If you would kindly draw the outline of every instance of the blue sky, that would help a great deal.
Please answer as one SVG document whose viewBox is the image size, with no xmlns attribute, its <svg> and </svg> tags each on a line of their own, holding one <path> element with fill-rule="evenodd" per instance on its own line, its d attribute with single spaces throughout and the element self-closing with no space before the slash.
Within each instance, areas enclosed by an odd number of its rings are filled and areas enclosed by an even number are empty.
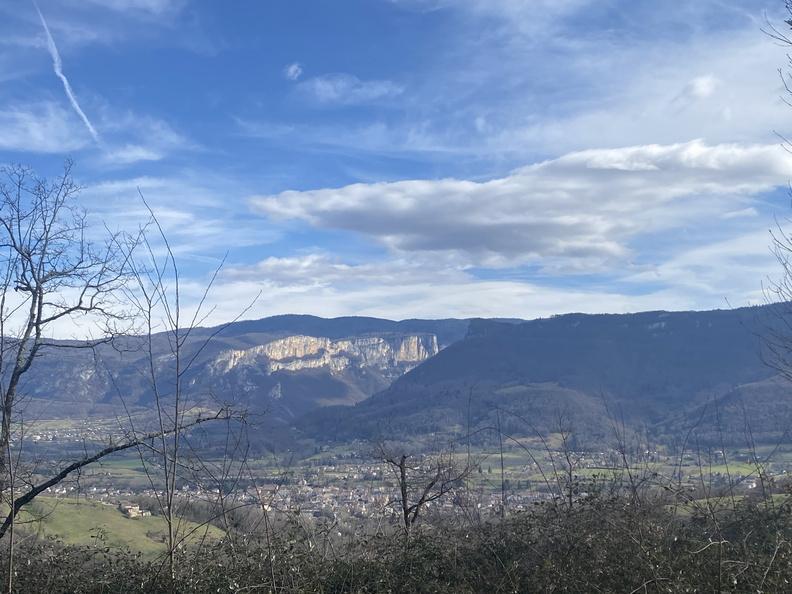
<svg viewBox="0 0 792 594">
<path fill-rule="evenodd" d="M 761 282 L 779 271 L 769 252 L 769 228 L 788 215 L 792 156 L 783 150 L 776 134 L 788 132 L 792 109 L 785 104 L 777 69 L 786 63 L 785 50 L 760 32 L 766 20 L 781 22 L 782 0 L 347 0 L 339 1 L 39 0 L 7 0 L 0 5 L 0 163 L 24 163 L 53 176 L 67 156 L 73 159 L 87 209 L 112 227 L 132 229 L 145 218 L 138 187 L 156 210 L 180 256 L 189 294 L 196 298 L 212 269 L 227 252 L 227 262 L 213 296 L 219 307 L 211 321 L 230 319 L 261 291 L 249 317 L 288 313 L 405 317 L 542 316 L 570 311 L 619 312 L 652 309 L 700 309 L 762 302 Z"/>
</svg>

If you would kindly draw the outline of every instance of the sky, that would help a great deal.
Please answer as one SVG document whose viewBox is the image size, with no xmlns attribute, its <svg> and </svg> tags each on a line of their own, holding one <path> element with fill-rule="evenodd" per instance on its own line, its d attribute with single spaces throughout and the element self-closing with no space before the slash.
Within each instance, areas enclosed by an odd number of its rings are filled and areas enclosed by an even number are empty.
<svg viewBox="0 0 792 594">
<path fill-rule="evenodd" d="M 217 264 L 226 259 L 210 297 L 216 307 L 208 323 L 231 320 L 260 294 L 245 318 L 302 312 L 322 316 L 365 315 L 391 318 L 502 317 L 534 318 L 569 312 L 711 309 L 763 303 L 762 286 L 781 272 L 770 251 L 770 229 L 789 228 L 792 157 L 780 140 L 792 131 L 792 111 L 779 74 L 789 50 L 763 33 L 769 23 L 785 27 L 783 0 L 284 0 L 219 2 L 172 0 L 4 0 L 0 5 L 0 164 L 22 163 L 51 178 L 72 158 L 82 201 L 98 228 L 134 230 L 147 216 L 138 189 L 156 212 L 180 261 L 186 298 L 196 302 Z"/>
</svg>

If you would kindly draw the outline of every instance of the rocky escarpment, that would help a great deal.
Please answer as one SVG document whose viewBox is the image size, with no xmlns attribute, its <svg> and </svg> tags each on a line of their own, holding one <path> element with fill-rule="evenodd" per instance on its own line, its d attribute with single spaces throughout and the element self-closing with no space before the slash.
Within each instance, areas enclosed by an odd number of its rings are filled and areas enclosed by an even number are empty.
<svg viewBox="0 0 792 594">
<path fill-rule="evenodd" d="M 357 317 L 326 319 L 309 316 L 279 316 L 241 322 L 218 328 L 195 328 L 184 338 L 182 364 L 190 363 L 180 376 L 184 397 L 194 402 L 215 406 L 218 401 L 260 414 L 271 425 L 288 424 L 304 413 L 331 405 L 351 405 L 365 400 L 464 335 L 469 325 L 468 320 L 407 320 L 399 322 Z M 176 362 L 172 352 L 172 336 L 156 334 L 151 337 L 126 337 L 114 345 L 100 345 L 95 349 L 48 349 L 30 371 L 21 387 L 32 406 L 36 403 L 49 415 L 68 417 L 76 413 L 125 414 L 126 406 L 144 410 L 153 408 L 157 402 L 149 376 L 151 354 L 161 393 L 172 394 Z"/>
<path fill-rule="evenodd" d="M 339 339 L 298 335 L 284 337 L 246 349 L 224 351 L 217 356 L 211 366 L 214 374 L 226 374 L 240 367 L 254 367 L 269 374 L 283 370 L 296 372 L 308 369 L 325 369 L 334 374 L 339 374 L 351 367 L 360 368 L 373 368 L 391 375 L 401 375 L 437 353 L 439 349 L 436 335 L 415 335 L 403 336 L 368 336 Z"/>
</svg>

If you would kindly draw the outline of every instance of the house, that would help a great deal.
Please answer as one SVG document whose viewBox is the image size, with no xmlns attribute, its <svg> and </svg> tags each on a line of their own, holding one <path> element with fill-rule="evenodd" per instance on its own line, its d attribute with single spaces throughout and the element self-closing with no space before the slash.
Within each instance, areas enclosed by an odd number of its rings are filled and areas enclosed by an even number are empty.
<svg viewBox="0 0 792 594">
<path fill-rule="evenodd" d="M 151 512 L 147 510 L 142 510 L 138 504 L 124 503 L 119 503 L 118 508 L 125 516 L 129 518 L 133 518 L 146 517 L 151 515 Z"/>
</svg>

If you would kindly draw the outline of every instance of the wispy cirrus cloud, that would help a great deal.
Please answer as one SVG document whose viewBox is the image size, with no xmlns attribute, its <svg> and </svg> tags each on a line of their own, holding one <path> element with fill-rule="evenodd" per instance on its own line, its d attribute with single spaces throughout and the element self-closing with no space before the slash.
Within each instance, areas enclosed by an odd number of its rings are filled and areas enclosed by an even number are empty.
<svg viewBox="0 0 792 594">
<path fill-rule="evenodd" d="M 768 229 L 760 227 L 746 232 L 739 233 L 722 240 L 701 244 L 679 252 L 668 259 L 645 268 L 639 272 L 629 273 L 621 280 L 638 287 L 655 286 L 671 287 L 678 293 L 703 302 L 719 296 L 725 301 L 736 297 L 739 304 L 759 304 L 764 301 L 763 282 L 770 278 L 776 278 L 779 273 L 779 266 L 770 249 L 771 238 Z"/>
<path fill-rule="evenodd" d="M 104 108 L 101 113 L 103 126 L 107 133 L 113 135 L 113 143 L 107 142 L 101 160 L 110 164 L 122 165 L 148 161 L 160 161 L 178 152 L 201 151 L 202 147 L 175 129 L 167 122 L 161 119 L 128 111 L 120 112 L 111 108 Z"/>
<path fill-rule="evenodd" d="M 97 223 L 96 228 L 101 230 L 105 224 L 113 228 L 132 230 L 149 220 L 149 213 L 141 198 L 142 194 L 157 216 L 175 252 L 182 257 L 195 260 L 208 260 L 216 263 L 226 250 L 270 244 L 280 236 L 280 230 L 262 228 L 262 221 L 243 212 L 229 208 L 229 204 L 237 203 L 242 192 L 234 180 L 204 171 L 182 171 L 179 175 L 159 176 L 148 175 L 83 182 L 84 188 L 80 198 Z"/>
<path fill-rule="evenodd" d="M 702 36 L 687 43 L 666 45 L 662 52 L 649 48 L 630 53 L 604 52 L 588 61 L 575 62 L 570 76 L 577 76 L 578 66 L 600 76 L 589 88 L 591 99 L 579 101 L 563 95 L 559 98 L 558 108 L 550 112 L 527 113 L 514 106 L 491 118 L 492 127 L 481 141 L 492 149 L 513 154 L 528 150 L 558 153 L 588 147 L 616 147 L 645 142 L 672 143 L 702 137 L 711 142 L 766 142 L 774 140 L 774 130 L 782 129 L 789 116 L 789 108 L 781 99 L 784 92 L 775 67 L 785 59 L 783 50 L 753 31 L 738 31 L 727 35 Z"/>
<path fill-rule="evenodd" d="M 84 0 L 82 1 L 99 7 L 121 13 L 144 14 L 155 16 L 160 16 L 169 13 L 179 12 L 187 3 L 187 0 Z"/>
<path fill-rule="evenodd" d="M 77 116 L 56 101 L 44 101 L 0 106 L 0 150 L 17 151 L 24 153 L 64 154 L 96 148 L 95 141 Z M 123 112 L 107 107 L 99 109 L 99 119 L 107 134 L 98 152 L 92 154 L 103 164 L 125 165 L 144 161 L 160 161 L 176 152 L 201 150 L 200 146 L 175 130 L 164 120 L 127 111 Z"/>
<path fill-rule="evenodd" d="M 42 101 L 33 103 L 15 104 L 0 108 L 0 149 L 10 151 L 18 151 L 22 153 L 38 153 L 61 154 L 82 149 L 90 145 L 91 139 L 84 128 L 71 113 L 55 102 Z"/>
<path fill-rule="evenodd" d="M 400 95 L 405 91 L 403 87 L 389 80 L 372 80 L 364 81 L 353 75 L 345 73 L 337 73 L 320 76 L 308 79 L 298 84 L 297 89 L 300 94 L 319 105 L 330 106 L 337 105 L 346 106 L 382 102 Z"/>
<path fill-rule="evenodd" d="M 327 252 L 311 253 L 282 257 L 268 257 L 253 265 L 239 266 L 231 266 L 223 272 L 225 278 L 237 280 L 259 280 L 272 286 L 287 287 L 307 286 L 322 287 L 331 287 L 338 290 L 355 286 L 374 285 L 416 285 L 422 283 L 461 281 L 469 278 L 461 269 L 450 266 L 444 266 L 436 260 L 434 266 L 420 259 L 393 259 L 351 263 Z"/>
<path fill-rule="evenodd" d="M 535 48 L 521 48 L 517 62 L 509 43 L 501 44 L 499 26 L 494 33 L 467 45 L 460 43 L 459 51 L 429 58 L 425 77 L 397 87 L 400 93 L 372 102 L 389 108 L 368 111 L 349 121 L 264 121 L 253 113 L 236 119 L 243 134 L 289 145 L 362 156 L 419 158 L 442 166 L 447 175 L 468 175 L 471 170 L 486 176 L 529 160 L 595 147 L 610 148 L 650 143 L 673 144 L 701 137 L 709 142 L 774 142 L 774 131 L 788 119 L 789 108 L 780 98 L 783 92 L 775 67 L 784 60 L 784 52 L 753 29 L 718 31 L 650 46 L 635 41 L 598 37 L 590 40 L 584 32 L 570 46 L 551 52 Z M 305 94 L 313 106 L 344 106 L 341 90 L 327 91 L 325 104 L 317 99 L 316 88 Z M 564 35 L 553 43 L 563 43 Z"/>
<path fill-rule="evenodd" d="M 423 128 L 424 145 L 449 148 L 446 154 L 465 153 L 488 163 L 512 163 L 594 147 L 614 147 L 653 143 L 669 144 L 702 137 L 710 142 L 766 142 L 788 117 L 788 109 L 778 98 L 783 94 L 775 67 L 785 62 L 784 51 L 759 32 L 763 20 L 762 3 L 752 1 L 727 3 L 717 0 L 683 3 L 670 12 L 657 3 L 565 1 L 392 0 L 396 5 L 440 11 L 432 18 L 455 18 L 454 40 L 444 50 L 427 55 L 422 79 L 411 82 L 400 102 L 402 109 L 396 122 L 381 118 L 378 124 Z M 445 152 L 434 151 L 439 161 Z"/>
<path fill-rule="evenodd" d="M 438 0 L 387 0 L 391 3 L 404 8 L 429 11 L 444 10 L 453 10 L 465 12 L 476 18 L 486 16 L 500 19 L 507 23 L 512 30 L 524 32 L 541 32 L 547 35 L 553 34 L 547 27 L 560 18 L 570 15 L 592 3 L 592 0 Z"/>
</svg>

